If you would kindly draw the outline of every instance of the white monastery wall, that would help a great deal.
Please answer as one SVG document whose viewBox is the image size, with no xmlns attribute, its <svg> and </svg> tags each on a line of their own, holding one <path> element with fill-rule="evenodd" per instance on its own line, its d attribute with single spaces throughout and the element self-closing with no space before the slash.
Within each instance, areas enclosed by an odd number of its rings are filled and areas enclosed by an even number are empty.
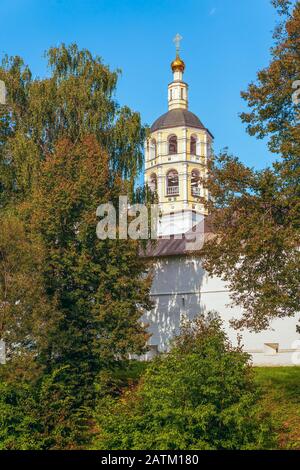
<svg viewBox="0 0 300 470">
<path fill-rule="evenodd" d="M 173 336 L 179 332 L 181 319 L 185 318 L 192 319 L 198 314 L 206 314 L 211 311 L 216 311 L 222 319 L 225 330 L 233 344 L 237 344 L 237 334 L 241 335 L 245 351 L 250 352 L 254 365 L 294 365 L 292 358 L 297 349 L 291 347 L 295 341 L 300 339 L 300 335 L 295 332 L 299 317 L 279 319 L 273 322 L 270 328 L 260 333 L 252 333 L 247 330 L 241 331 L 234 330 L 229 323 L 232 318 L 237 318 L 241 316 L 241 308 L 230 306 L 231 302 L 225 283 L 219 278 L 209 276 L 202 268 L 200 259 L 181 256 L 172 256 L 158 259 L 156 263 L 155 274 L 151 291 L 151 295 L 155 305 L 152 311 L 145 314 L 143 318 L 143 322 L 149 322 L 149 329 L 152 335 L 150 341 L 152 354 L 156 351 L 166 351 Z"/>
</svg>

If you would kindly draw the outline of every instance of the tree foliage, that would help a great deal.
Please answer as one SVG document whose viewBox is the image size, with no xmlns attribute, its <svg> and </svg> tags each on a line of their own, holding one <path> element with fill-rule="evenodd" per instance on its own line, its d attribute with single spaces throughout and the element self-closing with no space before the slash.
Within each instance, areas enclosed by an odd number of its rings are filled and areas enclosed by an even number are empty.
<svg viewBox="0 0 300 470">
<path fill-rule="evenodd" d="M 68 373 L 67 368 L 60 368 L 50 374 L 43 374 L 40 379 L 29 383 L 22 381 L 16 383 L 4 382 L 0 383 L 0 450 L 44 450 L 71 449 L 83 447 L 89 441 L 90 425 L 89 419 L 90 411 L 86 408 L 77 408 L 76 399 L 72 390 L 68 387 L 65 375 Z"/>
<path fill-rule="evenodd" d="M 232 294 L 233 301 L 244 308 L 243 318 L 234 324 L 238 327 L 246 326 L 256 331 L 266 328 L 271 320 L 276 317 L 293 316 L 299 310 L 300 254 L 298 249 L 300 240 L 300 132 L 299 105 L 293 101 L 293 83 L 300 78 L 300 8 L 299 1 L 291 11 L 290 2 L 277 2 L 280 9 L 280 13 L 285 16 L 285 25 L 281 32 L 276 34 L 276 44 L 272 51 L 272 58 L 269 66 L 258 73 L 256 82 L 250 84 L 248 90 L 241 95 L 248 103 L 250 111 L 241 115 L 242 121 L 247 124 L 247 129 L 250 134 L 259 138 L 269 137 L 269 149 L 276 154 L 277 159 L 273 166 L 262 171 L 257 171 L 247 167 L 226 151 L 212 160 L 207 183 L 212 196 L 209 206 L 214 229 L 218 236 L 208 242 L 203 250 L 204 264 L 210 273 L 222 276 L 227 282 Z"/>
<path fill-rule="evenodd" d="M 96 137 L 100 145 L 108 151 L 112 180 L 118 175 L 133 178 L 142 167 L 142 148 L 145 132 L 140 122 L 139 114 L 131 111 L 127 106 L 120 107 L 114 98 L 117 82 L 118 72 L 112 72 L 102 62 L 100 57 L 93 57 L 87 49 L 79 50 L 75 43 L 68 47 L 63 44 L 59 47 L 50 48 L 46 55 L 51 76 L 43 79 L 33 78 L 32 73 L 20 57 L 5 58 L 0 69 L 0 78 L 6 83 L 7 93 L 7 107 L 0 106 L 0 203 L 5 204 L 12 198 L 21 199 L 27 195 L 33 181 L 38 179 L 39 164 L 48 152 L 53 152 L 56 142 L 62 138 L 68 138 L 75 143 L 91 133 Z"/>
<path fill-rule="evenodd" d="M 1 448 L 64 448 L 81 446 L 85 438 L 85 428 L 97 399 L 98 376 L 105 371 L 112 371 L 127 362 L 129 355 L 144 352 L 147 335 L 139 320 L 143 308 L 150 308 L 148 265 L 139 255 L 138 241 L 116 240 L 98 240 L 96 233 L 97 220 L 96 209 L 101 203 L 116 202 L 120 194 L 131 194 L 134 179 L 141 166 L 145 131 L 141 124 L 139 114 L 119 105 L 114 97 L 119 72 L 113 72 L 96 57 L 74 45 L 48 49 L 49 76 L 42 79 L 34 77 L 20 57 L 6 58 L 0 68 L 0 78 L 5 81 L 8 93 L 6 106 L 0 106 L 0 208 L 1 212 L 0 257 L 0 332 L 7 345 L 7 364 L 0 369 L 5 391 L 1 405 L 7 418 L 0 428 Z M 19 411 L 10 406 L 10 398 L 18 404 Z"/>
<path fill-rule="evenodd" d="M 55 348 L 48 360 L 59 366 L 67 364 L 70 368 L 69 375 L 74 374 L 74 386 L 79 380 L 80 386 L 76 393 L 86 400 L 89 395 L 93 393 L 93 383 L 102 367 L 107 367 L 127 358 L 129 353 L 143 353 L 147 336 L 139 320 L 144 308 L 150 307 L 148 296 L 151 281 L 140 276 L 148 271 L 146 261 L 138 256 L 139 244 L 131 240 L 98 240 L 96 234 L 96 209 L 98 204 L 116 200 L 119 193 L 126 190 L 126 184 L 120 179 L 110 190 L 109 164 L 106 152 L 102 150 L 94 136 L 88 136 L 82 143 L 72 144 L 69 140 L 59 141 L 53 154 L 49 155 L 41 165 L 39 181 L 32 194 L 32 200 L 23 205 L 25 218 L 29 217 L 29 224 L 33 233 L 39 234 L 47 249 L 44 270 L 45 285 L 49 297 L 57 302 L 61 317 L 55 335 Z"/>
<path fill-rule="evenodd" d="M 44 252 L 42 244 L 26 235 L 24 223 L 14 215 L 7 213 L 1 215 L 0 220 L 1 227 L 0 240 L 0 338 L 6 342 L 6 356 L 9 368 L 17 376 L 24 379 L 30 372 L 30 367 L 35 363 L 33 370 L 35 376 L 37 368 L 41 367 L 41 362 L 35 359 L 43 357 L 49 344 L 49 337 L 59 317 L 59 313 L 56 307 L 55 297 L 50 301 L 47 297 L 42 273 L 44 258 Z"/>
</svg>

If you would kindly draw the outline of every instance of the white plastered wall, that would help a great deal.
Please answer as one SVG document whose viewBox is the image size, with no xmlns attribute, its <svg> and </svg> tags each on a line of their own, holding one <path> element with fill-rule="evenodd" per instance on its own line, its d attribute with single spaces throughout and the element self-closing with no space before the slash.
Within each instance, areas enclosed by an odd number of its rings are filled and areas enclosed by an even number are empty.
<svg viewBox="0 0 300 470">
<path fill-rule="evenodd" d="M 241 311 L 239 307 L 232 307 L 228 291 L 224 282 L 216 277 L 209 277 L 201 266 L 201 260 L 183 256 L 159 258 L 156 263 L 155 272 L 151 293 L 155 306 L 152 311 L 145 313 L 143 321 L 150 323 L 149 329 L 152 334 L 149 344 L 161 351 L 167 350 L 171 339 L 179 330 L 181 318 L 186 317 L 191 319 L 198 314 L 206 314 L 210 311 L 217 311 L 224 323 L 224 327 L 233 344 L 237 344 L 237 334 L 242 335 L 242 341 L 245 351 L 250 352 L 254 365 L 294 365 L 293 357 L 297 356 L 297 349 L 293 343 L 300 339 L 300 335 L 295 332 L 299 317 L 279 319 L 273 322 L 268 330 L 258 333 L 252 333 L 247 330 L 241 331 L 234 330 L 229 324 L 230 319 L 241 317 Z M 267 345 L 278 345 L 278 353 Z"/>
</svg>

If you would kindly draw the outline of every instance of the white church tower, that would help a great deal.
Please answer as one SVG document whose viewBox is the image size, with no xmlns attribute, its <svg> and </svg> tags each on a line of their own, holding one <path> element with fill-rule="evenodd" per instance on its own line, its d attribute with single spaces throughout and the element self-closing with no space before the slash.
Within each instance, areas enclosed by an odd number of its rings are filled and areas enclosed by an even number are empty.
<svg viewBox="0 0 300 470">
<path fill-rule="evenodd" d="M 151 295 L 154 305 L 152 310 L 144 314 L 142 320 L 149 325 L 150 335 L 148 359 L 154 354 L 168 350 L 171 338 L 177 334 L 184 319 L 192 319 L 198 315 L 210 316 L 214 311 L 221 317 L 226 332 L 233 343 L 237 342 L 237 334 L 241 335 L 244 348 L 251 356 L 254 364 L 269 365 L 293 365 L 297 359 L 300 364 L 300 338 L 296 331 L 297 318 L 288 318 L 275 320 L 269 329 L 256 334 L 247 330 L 237 331 L 231 328 L 230 320 L 240 318 L 242 312 L 239 307 L 231 305 L 230 293 L 225 282 L 216 276 L 212 277 L 203 269 L 201 260 L 190 247 L 191 234 L 201 234 L 203 240 L 215 235 L 211 233 L 204 203 L 208 195 L 202 184 L 202 178 L 206 176 L 208 162 L 210 155 L 213 136 L 196 115 L 188 110 L 188 86 L 183 79 L 185 65 L 179 54 L 179 42 L 181 38 L 178 34 L 175 39 L 176 45 L 176 57 L 172 64 L 173 80 L 168 87 L 168 111 L 153 123 L 149 137 L 145 144 L 145 181 L 158 195 L 160 211 L 158 232 L 160 236 L 155 245 L 149 244 L 146 255 L 153 260 L 153 281 L 151 289 Z"/>
<path fill-rule="evenodd" d="M 159 117 L 153 124 L 150 131 L 150 135 L 145 144 L 145 181 L 149 187 L 156 191 L 158 196 L 160 216 L 158 230 L 158 235 L 162 236 L 185 233 L 200 221 L 206 213 L 203 201 L 209 196 L 200 181 L 206 176 L 207 161 L 210 155 L 213 136 L 205 127 L 196 115 L 188 110 L 188 86 L 183 79 L 185 65 L 179 54 L 179 45 L 181 37 L 177 34 L 174 40 L 176 44 L 176 58 L 171 64 L 173 75 L 173 80 L 168 86 L 168 112 Z"/>
</svg>

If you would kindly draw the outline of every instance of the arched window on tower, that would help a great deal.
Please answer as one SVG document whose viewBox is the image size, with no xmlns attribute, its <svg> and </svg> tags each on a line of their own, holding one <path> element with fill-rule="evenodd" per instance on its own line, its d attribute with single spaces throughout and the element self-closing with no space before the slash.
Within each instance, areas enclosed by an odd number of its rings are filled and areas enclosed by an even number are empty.
<svg viewBox="0 0 300 470">
<path fill-rule="evenodd" d="M 150 159 L 155 159 L 157 154 L 157 146 L 156 141 L 153 137 L 153 139 L 151 139 L 150 146 Z"/>
<path fill-rule="evenodd" d="M 190 152 L 192 155 L 196 155 L 197 153 L 197 137 L 193 135 L 192 134 L 190 141 Z"/>
<path fill-rule="evenodd" d="M 178 173 L 176 170 L 172 169 L 173 170 L 169 170 L 166 176 L 166 191 L 168 196 L 177 195 L 179 194 L 179 180 Z"/>
<path fill-rule="evenodd" d="M 192 196 L 196 197 L 200 197 L 201 195 L 201 185 L 200 187 L 201 180 L 200 173 L 198 169 L 193 169 L 191 173 L 191 192 Z"/>
<path fill-rule="evenodd" d="M 152 192 L 156 192 L 157 190 L 157 175 L 154 173 L 153 172 L 150 176 L 149 183 L 149 187 Z"/>
<path fill-rule="evenodd" d="M 177 154 L 177 139 L 176 135 L 171 135 L 168 139 L 168 153 L 171 154 Z"/>
</svg>

